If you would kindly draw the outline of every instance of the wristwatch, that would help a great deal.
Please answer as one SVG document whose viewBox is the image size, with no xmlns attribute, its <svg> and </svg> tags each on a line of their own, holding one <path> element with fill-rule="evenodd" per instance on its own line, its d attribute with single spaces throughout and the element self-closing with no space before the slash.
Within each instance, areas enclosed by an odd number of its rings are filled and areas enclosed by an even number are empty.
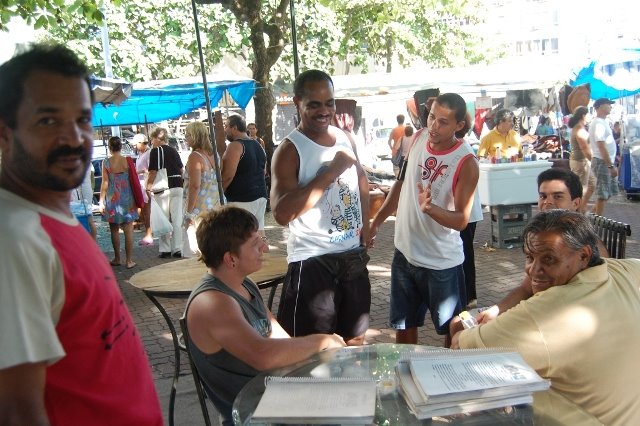
<svg viewBox="0 0 640 426">
<path fill-rule="evenodd" d="M 612 165 L 606 166 L 610 169 L 612 169 L 616 166 Z"/>
</svg>

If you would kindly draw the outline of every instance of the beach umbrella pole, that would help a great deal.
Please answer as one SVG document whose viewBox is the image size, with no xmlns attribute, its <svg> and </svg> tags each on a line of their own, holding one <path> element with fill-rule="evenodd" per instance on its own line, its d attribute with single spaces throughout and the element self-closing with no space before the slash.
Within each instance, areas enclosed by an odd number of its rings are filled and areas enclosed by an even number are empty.
<svg viewBox="0 0 640 426">
<path fill-rule="evenodd" d="M 191 0 L 193 12 L 196 36 L 199 57 L 203 82 L 203 84 L 209 129 L 209 135 L 214 152 L 215 171 L 216 175 L 220 199 L 220 203 L 224 205 L 224 194 L 220 169 L 220 161 L 216 147 L 216 144 L 214 138 L 214 126 L 210 101 L 207 79 L 201 41 L 196 4 L 196 0 Z"/>
</svg>

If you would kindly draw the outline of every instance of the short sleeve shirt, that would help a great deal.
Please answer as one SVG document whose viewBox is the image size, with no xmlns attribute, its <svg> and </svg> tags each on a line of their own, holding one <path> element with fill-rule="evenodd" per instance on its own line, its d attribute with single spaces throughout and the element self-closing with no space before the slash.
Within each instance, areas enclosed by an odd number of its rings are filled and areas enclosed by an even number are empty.
<svg viewBox="0 0 640 426">
<path fill-rule="evenodd" d="M 161 147 L 152 149 L 149 158 L 149 171 L 156 171 L 162 168 L 166 168 L 168 178 L 169 188 L 183 187 L 182 170 L 184 166 L 178 153 L 175 149 L 168 145 L 162 145 Z M 164 154 L 164 163 L 162 163 L 162 157 L 159 153 L 160 148 Z"/>
</svg>

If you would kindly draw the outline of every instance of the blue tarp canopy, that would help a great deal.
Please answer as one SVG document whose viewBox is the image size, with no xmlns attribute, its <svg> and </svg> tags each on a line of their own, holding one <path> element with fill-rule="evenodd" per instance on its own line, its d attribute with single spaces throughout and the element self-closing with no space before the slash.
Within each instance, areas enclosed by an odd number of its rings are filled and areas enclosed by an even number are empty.
<svg viewBox="0 0 640 426">
<path fill-rule="evenodd" d="M 574 76 L 569 83 L 574 87 L 578 85 L 589 83 L 591 88 L 591 99 L 603 98 L 616 99 L 632 95 L 640 92 L 640 49 L 633 49 L 624 49 L 607 54 L 597 60 L 593 60 L 583 67 L 574 72 Z"/>
<path fill-rule="evenodd" d="M 94 107 L 93 120 L 93 126 L 117 126 L 157 122 L 177 118 L 198 108 L 205 106 L 204 86 L 202 82 L 196 82 L 197 78 L 166 80 L 143 83 L 134 83 L 130 96 L 119 105 L 105 105 L 97 103 Z M 211 105 L 217 106 L 226 89 L 234 100 L 241 108 L 245 108 L 255 93 L 255 80 L 245 79 L 247 80 L 224 80 L 212 82 L 208 82 L 208 86 Z"/>
</svg>

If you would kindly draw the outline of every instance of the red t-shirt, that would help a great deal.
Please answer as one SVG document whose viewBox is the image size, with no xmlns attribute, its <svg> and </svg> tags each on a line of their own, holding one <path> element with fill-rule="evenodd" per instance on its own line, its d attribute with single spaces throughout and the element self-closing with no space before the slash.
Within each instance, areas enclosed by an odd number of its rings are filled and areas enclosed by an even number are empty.
<svg viewBox="0 0 640 426">
<path fill-rule="evenodd" d="M 49 366 L 46 371 L 45 404 L 51 425 L 163 425 L 162 414 L 147 358 L 140 337 L 120 291 L 114 275 L 104 255 L 82 226 L 71 226 L 41 213 L 41 224 L 57 252 L 64 271 L 65 300 L 56 327 L 56 332 L 66 354 L 63 358 Z"/>
</svg>

